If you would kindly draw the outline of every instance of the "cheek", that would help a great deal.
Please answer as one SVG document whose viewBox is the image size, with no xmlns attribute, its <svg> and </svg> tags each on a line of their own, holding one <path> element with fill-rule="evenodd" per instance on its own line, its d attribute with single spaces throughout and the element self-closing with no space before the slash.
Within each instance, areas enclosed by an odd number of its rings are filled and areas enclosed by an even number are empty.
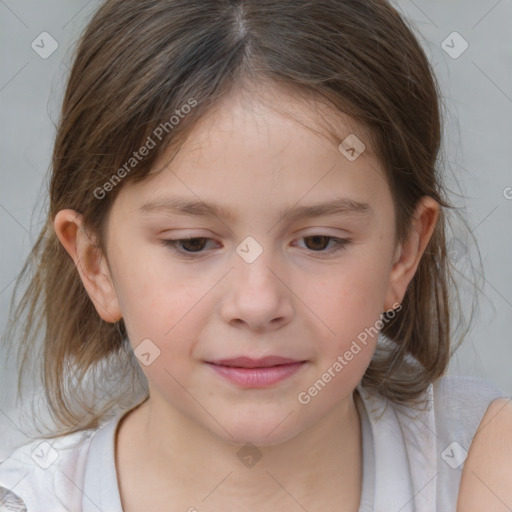
<svg viewBox="0 0 512 512">
<path fill-rule="evenodd" d="M 166 343 L 167 339 L 174 337 L 186 326 L 191 315 L 196 315 L 202 297 L 207 292 L 208 280 L 189 279 L 183 272 L 177 272 L 155 251 L 146 251 L 133 247 L 118 252 L 112 259 L 112 270 L 115 277 L 116 291 L 124 321 L 133 345 L 148 337 L 160 346 Z"/>
<path fill-rule="evenodd" d="M 330 279 L 324 279 L 318 287 L 310 287 L 305 303 L 320 316 L 323 335 L 318 336 L 318 370 L 322 372 L 329 371 L 339 377 L 331 380 L 337 381 L 342 388 L 346 386 L 356 386 L 370 362 L 376 347 L 379 332 L 383 325 L 380 316 L 383 312 L 387 284 L 388 270 L 385 265 L 376 263 L 370 258 L 359 258 L 353 262 L 347 262 L 344 269 L 339 271 Z M 325 399 L 330 394 L 337 395 L 342 389 L 332 385 L 330 392 L 326 394 Z M 324 377 L 329 380 L 329 374 Z"/>
<path fill-rule="evenodd" d="M 134 337 L 133 342 L 138 337 L 150 337 L 163 346 L 170 339 L 179 336 L 186 338 L 190 335 L 190 318 L 199 316 L 201 311 L 201 298 L 206 292 L 203 285 L 192 283 L 184 284 L 175 280 L 168 281 L 162 276 L 156 277 L 145 274 L 141 276 L 134 276 L 133 280 L 122 287 L 122 300 L 121 310 L 129 332 Z"/>
<path fill-rule="evenodd" d="M 354 334 L 353 329 L 364 328 L 369 322 L 373 324 L 378 317 L 384 310 L 384 304 L 388 285 L 389 273 L 383 265 L 368 265 L 362 260 L 356 264 L 348 265 L 330 278 L 325 280 L 318 286 L 313 287 L 307 292 L 311 302 L 319 305 L 319 309 L 327 325 L 339 335 L 344 334 Z"/>
<path fill-rule="evenodd" d="M 131 345 L 141 364 L 141 369 L 153 387 L 167 391 L 163 394 L 173 395 L 177 400 L 185 400 L 181 383 L 185 384 L 194 366 L 192 355 L 202 328 L 202 318 L 207 317 L 206 303 L 200 299 L 206 294 L 205 283 L 196 282 L 192 283 L 182 278 L 171 278 L 145 269 L 133 274 L 131 279 L 121 284 L 122 304 L 122 311 Z M 150 354 L 145 361 L 143 356 L 146 352 Z"/>
</svg>

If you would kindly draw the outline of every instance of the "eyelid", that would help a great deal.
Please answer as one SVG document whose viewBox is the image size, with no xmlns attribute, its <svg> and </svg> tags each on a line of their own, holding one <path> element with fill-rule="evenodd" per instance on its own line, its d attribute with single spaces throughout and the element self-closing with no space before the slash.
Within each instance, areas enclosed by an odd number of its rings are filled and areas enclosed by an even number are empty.
<svg viewBox="0 0 512 512">
<path fill-rule="evenodd" d="M 187 237 L 172 239 L 165 239 L 161 240 L 162 245 L 171 248 L 172 251 L 189 259 L 197 259 L 208 252 L 204 250 L 194 251 L 179 250 L 180 243 L 198 239 L 204 239 L 206 244 L 210 241 L 215 239 L 210 237 L 196 236 Z M 338 237 L 328 234 L 315 232 L 311 234 L 306 234 L 298 238 L 297 240 L 308 238 L 321 237 L 329 239 L 329 242 L 335 241 L 335 246 L 327 250 L 319 250 L 319 251 L 303 249 L 313 255 L 316 253 L 321 256 L 326 256 L 334 254 L 346 248 L 352 241 L 351 239 Z"/>
</svg>

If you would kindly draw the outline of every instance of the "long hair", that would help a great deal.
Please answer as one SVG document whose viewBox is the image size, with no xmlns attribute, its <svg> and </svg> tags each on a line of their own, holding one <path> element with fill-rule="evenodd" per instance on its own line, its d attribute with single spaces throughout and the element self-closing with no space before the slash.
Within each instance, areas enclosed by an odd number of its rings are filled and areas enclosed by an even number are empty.
<svg viewBox="0 0 512 512">
<path fill-rule="evenodd" d="M 16 347 L 20 366 L 18 392 L 25 378 L 35 378 L 29 367 L 31 361 L 40 371 L 41 384 L 60 435 L 95 426 L 116 406 L 124 406 L 147 393 L 147 384 L 126 342 L 125 324 L 104 322 L 98 315 L 83 286 L 73 262 L 56 237 L 52 224 L 58 210 L 72 208 L 81 213 L 88 228 L 99 235 L 99 247 L 104 248 L 103 228 L 112 203 L 126 182 L 144 180 L 154 169 L 154 163 L 172 144 L 178 147 L 201 118 L 230 94 L 234 87 L 257 81 L 289 88 L 290 93 L 317 99 L 330 108 L 333 116 L 342 112 L 364 127 L 385 170 L 395 206 L 398 241 L 405 241 L 417 201 L 423 196 L 433 197 L 442 207 L 437 226 L 403 299 L 401 312 L 383 326 L 382 335 L 391 342 L 385 350 L 377 351 L 362 379 L 363 385 L 398 403 L 412 403 L 446 370 L 450 355 L 450 290 L 454 283 L 447 252 L 445 209 L 450 207 L 445 196 L 438 162 L 441 139 L 440 91 L 429 61 L 410 27 L 387 1 L 375 0 L 108 0 L 98 9 L 84 31 L 76 49 L 64 99 L 53 152 L 48 218 L 17 282 L 16 290 L 29 281 L 19 301 L 13 296 L 13 310 L 6 338 L 9 346 Z M 156 144 L 149 152 L 138 152 L 150 139 Z M 109 396 L 102 386 L 109 382 Z"/>
</svg>

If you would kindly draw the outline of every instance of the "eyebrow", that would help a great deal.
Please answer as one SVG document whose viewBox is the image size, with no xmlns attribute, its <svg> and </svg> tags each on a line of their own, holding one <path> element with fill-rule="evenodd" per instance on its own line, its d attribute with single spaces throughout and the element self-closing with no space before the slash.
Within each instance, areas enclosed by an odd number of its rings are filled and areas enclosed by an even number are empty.
<svg viewBox="0 0 512 512">
<path fill-rule="evenodd" d="M 346 198 L 335 198 L 335 199 L 322 203 L 292 207 L 281 212 L 279 218 L 289 220 L 297 220 L 332 215 L 345 215 L 368 216 L 373 214 L 373 210 L 368 203 L 356 201 Z M 219 204 L 209 203 L 177 197 L 165 198 L 167 199 L 156 200 L 146 203 L 139 208 L 144 212 L 161 211 L 183 215 L 190 215 L 202 217 L 214 216 L 224 219 L 234 221 L 236 218 L 232 211 Z"/>
</svg>

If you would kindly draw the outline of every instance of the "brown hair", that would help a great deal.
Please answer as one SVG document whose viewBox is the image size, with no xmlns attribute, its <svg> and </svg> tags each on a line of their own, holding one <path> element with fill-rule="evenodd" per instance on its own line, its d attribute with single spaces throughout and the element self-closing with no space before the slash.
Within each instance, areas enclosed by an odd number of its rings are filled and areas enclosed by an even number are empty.
<svg viewBox="0 0 512 512">
<path fill-rule="evenodd" d="M 397 213 L 397 239 L 405 240 L 415 206 L 422 196 L 430 196 L 447 208 L 438 166 L 441 124 L 440 97 L 434 73 L 412 30 L 385 0 L 107 0 L 98 10 L 80 38 L 67 86 L 53 152 L 48 219 L 20 275 L 16 289 L 24 278 L 31 279 L 12 317 L 8 343 L 17 345 L 20 363 L 19 392 L 31 357 L 40 366 L 43 390 L 61 434 L 94 427 L 116 406 L 125 407 L 147 394 L 147 385 L 126 339 L 123 321 L 113 324 L 100 319 L 83 286 L 73 262 L 59 242 L 52 227 L 56 212 L 67 207 L 81 212 L 90 231 L 100 234 L 99 245 L 103 247 L 102 227 L 119 190 L 129 180 L 143 180 L 154 167 L 154 163 L 172 143 L 178 147 L 200 118 L 243 82 L 266 81 L 320 101 L 335 112 L 343 112 L 363 127 L 387 174 Z M 382 333 L 390 343 L 386 349 L 378 349 L 361 383 L 395 402 L 407 404 L 421 396 L 429 384 L 445 372 L 450 356 L 450 291 L 453 281 L 445 241 L 445 211 L 442 207 L 436 229 L 403 300 L 401 312 L 383 326 Z M 127 167 L 134 152 L 157 134 L 162 135 L 156 147 Z M 108 377 L 111 383 L 109 396 L 100 386 Z M 34 350 L 39 334 L 41 339 L 39 356 Z M 179 123 L 169 122 L 172 115 L 179 116 Z"/>
</svg>

